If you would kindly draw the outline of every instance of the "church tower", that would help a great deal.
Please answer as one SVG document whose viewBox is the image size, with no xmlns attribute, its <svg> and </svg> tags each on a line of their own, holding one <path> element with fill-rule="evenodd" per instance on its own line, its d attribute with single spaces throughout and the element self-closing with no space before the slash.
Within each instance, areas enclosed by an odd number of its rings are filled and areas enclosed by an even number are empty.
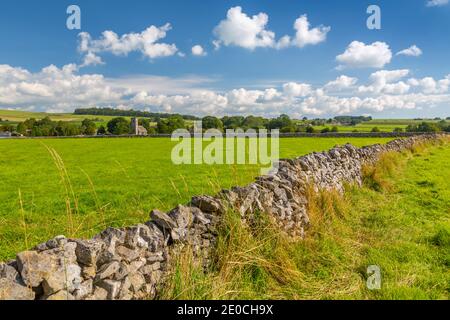
<svg viewBox="0 0 450 320">
<path fill-rule="evenodd" d="M 139 133 L 139 123 L 137 118 L 132 118 L 131 121 L 131 134 L 136 135 L 140 134 Z"/>
</svg>

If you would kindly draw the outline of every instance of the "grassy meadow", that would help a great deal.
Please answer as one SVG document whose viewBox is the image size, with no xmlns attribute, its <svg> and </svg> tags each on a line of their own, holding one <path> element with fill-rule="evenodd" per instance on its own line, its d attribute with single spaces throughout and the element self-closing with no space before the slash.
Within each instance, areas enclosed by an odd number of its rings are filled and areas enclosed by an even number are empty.
<svg viewBox="0 0 450 320">
<path fill-rule="evenodd" d="M 176 144 L 165 138 L 123 138 L 121 139 L 43 139 L 21 140 L 0 140 L 0 261 L 13 257 L 15 253 L 60 234 L 79 237 L 89 237 L 109 226 L 122 226 L 147 221 L 149 211 L 155 208 L 168 210 L 180 203 L 185 203 L 195 194 L 212 194 L 235 185 L 244 185 L 250 182 L 261 173 L 257 165 L 236 166 L 224 165 L 173 165 L 170 158 L 172 147 Z M 290 158 L 316 151 L 323 151 L 336 145 L 350 142 L 358 146 L 387 142 L 388 139 L 350 138 L 288 138 L 280 140 L 280 157 Z"/>
<path fill-rule="evenodd" d="M 36 112 L 32 112 L 12 110 L 8 110 L 0 109 L 0 119 L 15 123 L 24 121 L 30 118 L 41 119 L 48 117 L 53 121 L 57 121 L 80 122 L 86 118 L 91 119 L 98 119 L 105 123 L 115 117 L 111 116 L 91 115 L 79 115 L 67 113 L 54 113 Z"/>
<path fill-rule="evenodd" d="M 419 147 L 410 152 L 386 154 L 375 167 L 365 167 L 364 188 L 348 186 L 345 197 L 330 191 L 309 195 L 309 211 L 312 225 L 304 241 L 293 241 L 288 239 L 262 215 L 259 222 L 250 229 L 242 224 L 239 215 L 229 212 L 220 231 L 214 267 L 205 275 L 192 261 L 192 255 L 187 251 L 181 255 L 161 298 L 168 299 L 379 299 L 437 299 L 448 300 L 450 296 L 450 200 L 449 176 L 450 143 L 440 145 Z M 381 271 L 381 290 L 369 290 L 366 286 L 367 268 L 370 264 L 378 266 Z"/>
</svg>

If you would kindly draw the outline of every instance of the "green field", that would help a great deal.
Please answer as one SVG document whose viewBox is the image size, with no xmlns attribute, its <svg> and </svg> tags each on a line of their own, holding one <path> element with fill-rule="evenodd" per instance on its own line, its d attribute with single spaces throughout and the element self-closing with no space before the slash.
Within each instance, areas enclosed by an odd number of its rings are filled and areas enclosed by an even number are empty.
<svg viewBox="0 0 450 320">
<path fill-rule="evenodd" d="M 195 194 L 213 194 L 221 189 L 236 185 L 244 185 L 252 181 L 260 172 L 258 166 L 194 165 L 174 166 L 170 160 L 171 150 L 174 145 L 169 139 L 162 138 L 152 139 L 124 139 L 72 139 L 0 140 L 0 260 L 12 257 L 16 253 L 59 234 L 64 234 L 68 236 L 88 237 L 109 226 L 123 226 L 148 220 L 149 211 L 155 208 L 168 210 L 180 203 L 185 203 Z M 326 150 L 337 144 L 352 143 L 359 146 L 388 141 L 388 139 L 344 138 L 288 138 L 280 140 L 280 157 L 290 158 L 316 151 Z M 55 150 L 63 163 L 55 162 L 47 147 Z"/>
<path fill-rule="evenodd" d="M 438 120 L 429 120 L 431 119 L 424 120 L 402 119 L 375 119 L 370 121 L 361 123 L 354 126 L 349 126 L 337 125 L 339 132 L 352 132 L 356 130 L 363 133 L 366 132 L 371 132 L 374 127 L 376 127 L 382 132 L 393 132 L 397 128 L 406 129 L 408 125 L 421 124 L 423 121 L 431 123 L 438 123 Z M 335 125 L 331 124 L 326 126 L 316 126 L 314 127 L 317 132 L 327 127 L 331 129 Z"/>
<path fill-rule="evenodd" d="M 112 116 L 90 115 L 78 115 L 67 113 L 55 113 L 35 112 L 31 112 L 12 110 L 0 110 L 0 119 L 5 120 L 16 123 L 18 122 L 22 122 L 29 118 L 42 119 L 48 117 L 54 121 L 59 121 L 80 122 L 86 118 L 91 119 L 96 119 L 103 120 L 100 122 L 106 122 L 115 117 Z"/>
</svg>

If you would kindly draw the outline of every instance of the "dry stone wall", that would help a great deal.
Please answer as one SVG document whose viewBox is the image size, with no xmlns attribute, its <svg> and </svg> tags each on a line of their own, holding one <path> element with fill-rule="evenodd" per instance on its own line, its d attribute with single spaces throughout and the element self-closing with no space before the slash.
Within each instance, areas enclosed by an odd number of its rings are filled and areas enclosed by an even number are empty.
<svg viewBox="0 0 450 320">
<path fill-rule="evenodd" d="M 374 145 L 362 148 L 357 148 L 349 144 L 331 149 L 327 152 L 314 153 L 294 159 L 280 160 L 279 170 L 275 175 L 259 177 L 250 185 L 223 191 L 216 196 L 195 196 L 188 205 L 181 205 L 166 213 L 154 209 L 150 214 L 150 222 L 122 229 L 109 228 L 89 240 L 71 239 L 59 236 L 37 246 L 32 250 L 18 253 L 15 260 L 0 264 L 0 300 L 23 299 L 64 300 L 153 299 L 168 273 L 176 252 L 188 243 L 193 249 L 194 258 L 207 266 L 217 237 L 217 228 L 222 214 L 229 209 L 238 211 L 244 221 L 251 221 L 256 213 L 261 212 L 269 214 L 283 231 L 294 237 L 303 237 L 309 224 L 307 188 L 311 186 L 317 191 L 321 189 L 335 189 L 342 192 L 345 183 L 362 184 L 361 165 L 375 162 L 384 151 L 400 151 L 412 147 L 415 143 L 437 139 L 437 135 L 425 135 L 396 140 L 383 145 Z"/>
</svg>

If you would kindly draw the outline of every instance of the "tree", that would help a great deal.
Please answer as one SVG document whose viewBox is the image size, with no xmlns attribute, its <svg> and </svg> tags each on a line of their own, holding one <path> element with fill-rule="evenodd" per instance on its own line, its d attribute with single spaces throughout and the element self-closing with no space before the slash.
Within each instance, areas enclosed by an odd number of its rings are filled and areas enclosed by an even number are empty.
<svg viewBox="0 0 450 320">
<path fill-rule="evenodd" d="M 171 133 L 176 130 L 179 129 L 184 129 L 186 128 L 186 124 L 185 121 L 182 116 L 178 115 L 172 115 L 174 116 L 170 116 L 167 120 L 167 124 Z"/>
<path fill-rule="evenodd" d="M 268 124 L 268 129 L 272 130 L 273 129 L 277 129 L 288 128 L 293 127 L 294 123 L 293 122 L 288 115 L 282 114 L 284 115 L 280 115 L 278 118 L 272 119 L 270 120 Z"/>
<path fill-rule="evenodd" d="M 221 119 L 225 129 L 235 129 L 243 127 L 243 123 L 245 119 L 243 116 L 234 116 L 228 117 L 230 116 L 226 116 Z"/>
<path fill-rule="evenodd" d="M 26 135 L 28 130 L 29 129 L 25 123 L 26 122 L 22 122 L 18 124 L 16 130 L 19 133 L 23 135 Z"/>
<path fill-rule="evenodd" d="M 322 133 L 329 133 L 330 132 L 330 128 L 326 127 L 322 129 L 321 132 Z"/>
<path fill-rule="evenodd" d="M 0 126 L 0 132 L 12 132 L 14 131 L 14 127 L 11 125 L 2 125 L 4 126 Z"/>
<path fill-rule="evenodd" d="M 396 127 L 398 128 L 394 128 L 393 132 L 395 133 L 399 133 L 404 132 L 404 129 L 402 128 Z"/>
<path fill-rule="evenodd" d="M 172 116 L 167 119 L 158 119 L 157 126 L 158 133 L 165 134 L 170 134 L 174 131 L 178 129 L 185 129 L 186 127 L 185 121 L 182 117 L 178 115 L 173 115 L 175 116 Z"/>
<path fill-rule="evenodd" d="M 406 129 L 407 132 L 422 132 L 426 133 L 431 132 L 436 132 L 441 131 L 441 129 L 437 124 L 433 123 L 425 122 L 423 122 L 417 125 L 413 124 L 408 126 Z"/>
<path fill-rule="evenodd" d="M 204 130 L 213 129 L 217 129 L 221 131 L 223 131 L 224 126 L 221 120 L 213 116 L 207 116 L 202 119 L 202 127 Z"/>
<path fill-rule="evenodd" d="M 243 129 L 262 129 L 266 128 L 267 120 L 261 117 L 249 116 L 245 118 L 242 124 Z"/>
<path fill-rule="evenodd" d="M 96 131 L 96 126 L 95 122 L 89 119 L 84 119 L 82 122 L 81 129 L 81 133 L 85 134 L 86 135 L 95 135 L 97 130 Z"/>
<path fill-rule="evenodd" d="M 140 125 L 144 127 L 147 131 L 148 132 L 150 132 L 151 128 L 151 123 L 150 119 L 144 118 L 138 120 L 139 124 Z"/>
<path fill-rule="evenodd" d="M 54 129 L 56 137 L 57 136 L 76 136 L 81 134 L 82 132 L 82 127 L 80 127 L 75 124 L 68 122 L 59 121 L 55 127 Z"/>
<path fill-rule="evenodd" d="M 280 130 L 281 133 L 295 133 L 296 131 L 296 130 L 295 126 L 284 126 L 286 127 L 282 127 Z"/>
<path fill-rule="evenodd" d="M 165 134 L 170 133 L 169 128 L 167 124 L 167 120 L 165 119 L 158 119 L 157 124 L 157 129 L 158 133 L 163 134 Z"/>
<path fill-rule="evenodd" d="M 377 133 L 381 132 L 379 128 L 377 127 L 373 127 L 371 131 L 373 133 Z"/>
<path fill-rule="evenodd" d="M 439 122 L 437 123 L 439 124 L 437 124 L 442 131 L 445 131 L 446 129 L 449 125 L 447 122 L 448 121 L 442 120 Z"/>
<path fill-rule="evenodd" d="M 315 130 L 313 126 L 309 126 L 306 128 L 306 132 L 309 133 L 315 133 Z"/>
<path fill-rule="evenodd" d="M 98 128 L 97 133 L 97 135 L 105 135 L 107 133 L 106 128 L 102 125 Z"/>
<path fill-rule="evenodd" d="M 331 132 L 334 132 L 335 133 L 339 131 L 339 130 L 337 126 L 333 126 L 331 130 Z"/>
<path fill-rule="evenodd" d="M 130 132 L 130 124 L 128 120 L 122 117 L 113 118 L 113 119 L 107 123 L 108 132 L 112 134 L 117 135 L 129 134 Z"/>
</svg>

